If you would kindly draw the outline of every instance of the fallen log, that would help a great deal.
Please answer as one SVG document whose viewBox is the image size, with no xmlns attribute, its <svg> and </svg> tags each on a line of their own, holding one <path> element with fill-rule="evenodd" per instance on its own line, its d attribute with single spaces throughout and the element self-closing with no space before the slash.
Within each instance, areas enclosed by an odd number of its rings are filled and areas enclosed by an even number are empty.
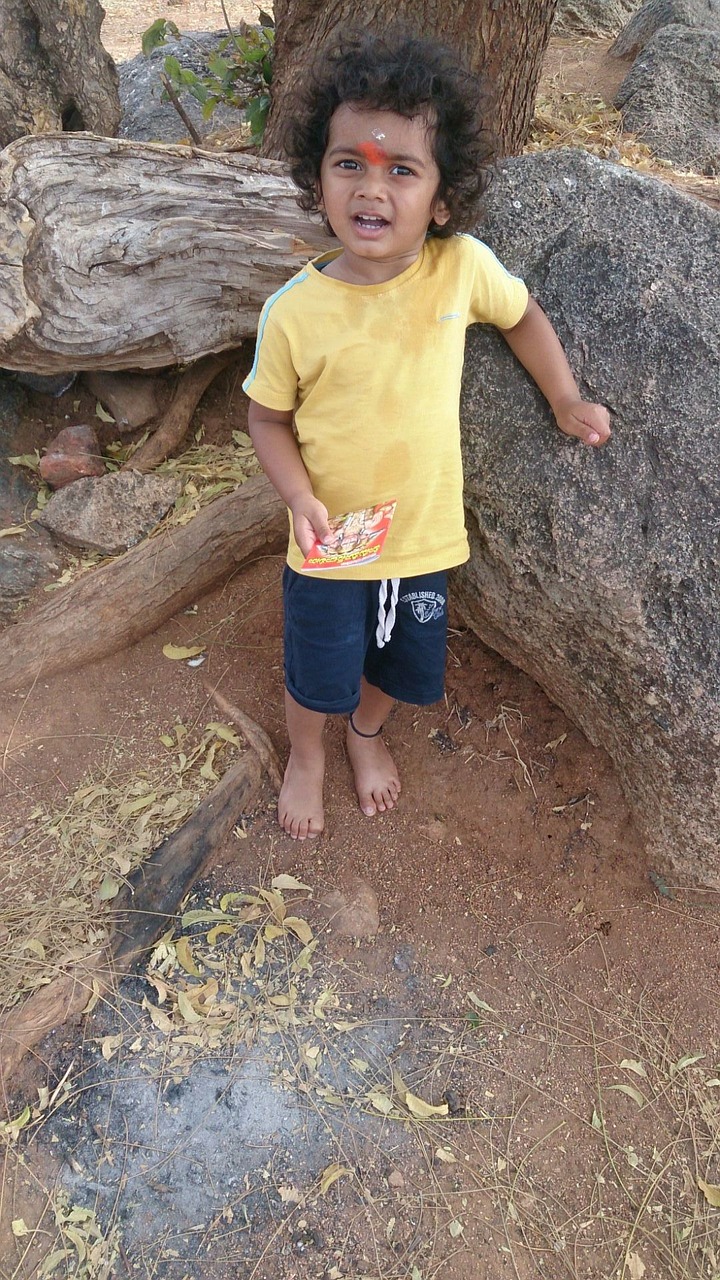
<svg viewBox="0 0 720 1280">
<path fill-rule="evenodd" d="M 255 331 L 261 303 L 311 257 L 331 245 L 320 224 L 298 209 L 292 184 L 278 163 L 237 154 L 204 152 L 187 146 L 163 146 L 75 133 L 23 137 L 0 152 L 0 367 L 43 374 L 90 369 L 150 369 L 171 366 L 236 346 Z"/>
<path fill-rule="evenodd" d="M 236 569 L 261 554 L 280 552 L 286 542 L 287 518 L 283 504 L 266 478 L 260 475 L 202 509 L 187 525 L 167 530 L 53 594 L 46 604 L 0 634 L 0 691 L 26 687 L 39 677 L 77 668 L 127 647 L 151 632 L 184 607 L 192 603 Z"/>
<path fill-rule="evenodd" d="M 7 1014 L 0 1024 L 0 1096 L 6 1104 L 13 1087 L 13 1076 L 25 1054 L 52 1031 L 83 1012 L 93 994 L 112 990 L 119 976 L 129 970 L 135 960 L 144 955 L 169 925 L 178 907 L 216 849 L 257 795 L 261 776 L 261 760 L 252 746 L 226 774 L 190 817 L 176 832 L 169 836 L 131 876 L 114 901 L 112 933 L 108 945 L 76 963 Z"/>
<path fill-rule="evenodd" d="M 146 473 L 152 470 L 175 452 L 182 442 L 188 430 L 195 409 L 203 394 L 215 377 L 232 363 L 237 354 L 232 351 L 216 356 L 210 356 L 198 361 L 182 374 L 167 412 L 149 438 L 135 452 L 130 460 L 124 465 L 123 470 L 134 470 Z"/>
</svg>

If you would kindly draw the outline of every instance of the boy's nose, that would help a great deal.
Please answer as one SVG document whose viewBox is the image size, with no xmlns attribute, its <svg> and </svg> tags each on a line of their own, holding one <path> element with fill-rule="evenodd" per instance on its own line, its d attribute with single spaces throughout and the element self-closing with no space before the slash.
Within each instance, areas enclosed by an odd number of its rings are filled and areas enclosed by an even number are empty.
<svg viewBox="0 0 720 1280">
<path fill-rule="evenodd" d="M 359 177 L 357 188 L 358 195 L 364 198 L 385 198 L 385 179 L 383 171 L 380 167 L 372 166 L 368 166 Z"/>
<path fill-rule="evenodd" d="M 382 173 L 373 173 L 368 170 L 363 176 L 357 184 L 357 194 L 364 200 L 384 200 L 386 197 L 386 185 Z"/>
</svg>

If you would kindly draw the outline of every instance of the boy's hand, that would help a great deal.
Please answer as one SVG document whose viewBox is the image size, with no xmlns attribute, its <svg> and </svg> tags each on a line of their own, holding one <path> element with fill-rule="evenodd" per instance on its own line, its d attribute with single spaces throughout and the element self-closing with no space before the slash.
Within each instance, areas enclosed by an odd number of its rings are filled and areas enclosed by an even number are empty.
<svg viewBox="0 0 720 1280">
<path fill-rule="evenodd" d="M 597 448 L 605 444 L 611 435 L 609 412 L 605 406 L 577 399 L 566 403 L 554 411 L 558 426 L 564 434 L 577 438 L 584 443 Z"/>
<path fill-rule="evenodd" d="M 327 508 L 311 493 L 303 493 L 290 504 L 294 536 L 297 543 L 304 556 L 308 554 L 313 544 L 316 539 L 325 540 L 330 534 Z"/>
</svg>

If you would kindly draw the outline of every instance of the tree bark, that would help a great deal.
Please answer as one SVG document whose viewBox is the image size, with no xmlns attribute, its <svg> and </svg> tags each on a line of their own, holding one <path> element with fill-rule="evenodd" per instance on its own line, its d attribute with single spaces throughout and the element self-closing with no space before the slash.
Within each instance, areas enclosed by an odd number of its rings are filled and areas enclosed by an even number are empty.
<svg viewBox="0 0 720 1280">
<path fill-rule="evenodd" d="M 254 333 L 263 302 L 312 256 L 333 245 L 319 222 L 298 210 L 293 185 L 277 164 L 243 156 L 69 134 L 23 138 L 0 152 L 0 367 L 46 374 L 100 368 L 113 370 L 168 367 L 235 346 Z"/>
<path fill-rule="evenodd" d="M 264 476 L 258 476 L 201 510 L 188 524 L 153 537 L 106 565 L 79 578 L 26 619 L 0 633 L 0 691 L 24 687 L 38 678 L 77 668 L 127 647 L 158 628 L 162 623 L 216 585 L 237 568 L 257 556 L 282 551 L 287 539 L 287 515 L 282 501 Z"/>
<path fill-rule="evenodd" d="M 118 88 L 118 77 L 113 60 L 100 43 L 100 28 L 106 12 L 96 0 L 0 0 L 0 147 L 25 134 L 43 133 L 53 130 L 88 130 L 112 136 L 117 132 L 121 115 Z"/>
<path fill-rule="evenodd" d="M 489 117 L 485 124 L 497 135 L 500 155 L 516 154 L 522 149 L 530 128 L 536 90 L 557 0 L 480 0 L 479 4 L 470 0 L 399 0 L 391 6 L 381 0 L 373 0 L 362 9 L 362 27 L 375 32 L 397 25 L 456 49 L 461 59 L 485 79 L 488 89 Z M 358 7 L 350 0 L 341 0 L 328 6 L 325 0 L 275 0 L 276 39 L 271 110 L 262 151 L 269 156 L 282 155 L 281 140 L 283 121 L 290 111 L 294 85 L 315 50 L 339 27 L 358 25 Z"/>
</svg>

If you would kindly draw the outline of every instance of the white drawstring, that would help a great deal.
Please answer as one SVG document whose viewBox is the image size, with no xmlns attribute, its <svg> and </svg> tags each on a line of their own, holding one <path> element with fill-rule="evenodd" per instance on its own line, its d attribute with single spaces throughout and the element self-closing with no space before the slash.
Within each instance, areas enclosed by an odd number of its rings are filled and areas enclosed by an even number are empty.
<svg viewBox="0 0 720 1280">
<path fill-rule="evenodd" d="M 376 630 L 376 641 L 378 648 L 384 647 L 390 640 L 396 616 L 396 609 L 398 597 L 400 578 L 381 579 L 379 592 L 378 611 L 378 624 Z M 390 582 L 390 602 L 386 613 L 385 607 L 388 594 L 388 582 Z"/>
</svg>

